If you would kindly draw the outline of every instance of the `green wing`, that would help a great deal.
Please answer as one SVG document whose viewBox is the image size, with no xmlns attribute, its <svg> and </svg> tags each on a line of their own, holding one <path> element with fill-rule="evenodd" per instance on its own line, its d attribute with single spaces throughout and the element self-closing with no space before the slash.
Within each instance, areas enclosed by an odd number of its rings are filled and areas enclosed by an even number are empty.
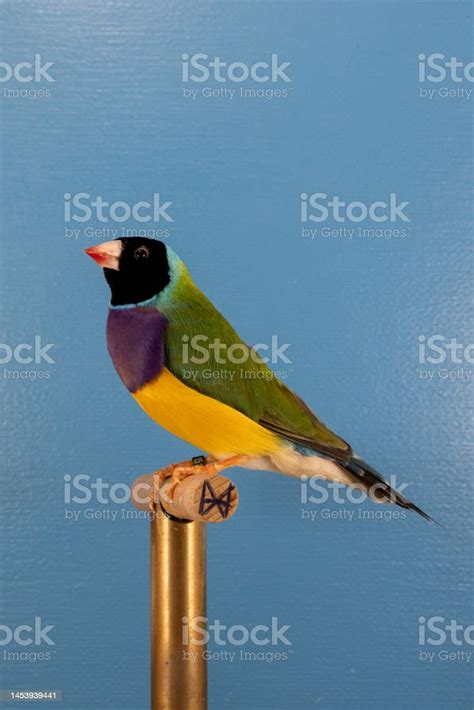
<svg viewBox="0 0 474 710">
<path fill-rule="evenodd" d="M 311 411 L 304 402 L 281 382 L 275 375 L 242 340 L 227 321 L 197 287 L 191 281 L 177 299 L 171 299 L 165 304 L 157 304 L 169 320 L 165 341 L 165 365 L 172 373 L 188 386 L 236 409 L 268 429 L 293 442 L 343 460 L 350 458 L 352 454 L 350 446 L 326 427 Z M 217 348 L 217 343 L 225 344 L 226 348 Z M 232 355 L 226 350 L 232 345 Z M 240 363 L 235 360 L 246 360 Z"/>
</svg>

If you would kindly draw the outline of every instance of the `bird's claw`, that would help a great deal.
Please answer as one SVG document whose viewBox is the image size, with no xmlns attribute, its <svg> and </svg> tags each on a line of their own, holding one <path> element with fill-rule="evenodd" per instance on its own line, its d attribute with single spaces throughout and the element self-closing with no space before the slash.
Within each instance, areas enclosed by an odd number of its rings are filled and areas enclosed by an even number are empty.
<svg viewBox="0 0 474 710">
<path fill-rule="evenodd" d="M 171 478 L 171 482 L 166 491 L 166 496 L 172 500 L 177 486 L 184 480 L 190 476 L 197 475 L 212 476 L 233 465 L 238 465 L 244 457 L 240 456 L 234 456 L 227 459 L 212 459 L 201 456 L 197 456 L 190 460 L 184 461 L 176 464 L 172 464 L 154 473 L 155 487 L 155 494 L 158 494 L 159 489 Z"/>
<path fill-rule="evenodd" d="M 187 461 L 169 465 L 154 472 L 155 492 L 155 499 L 161 487 L 171 479 L 171 484 L 168 486 L 166 496 L 172 499 L 177 485 L 189 476 L 198 473 L 205 473 L 207 468 L 205 457 L 199 456 Z"/>
</svg>

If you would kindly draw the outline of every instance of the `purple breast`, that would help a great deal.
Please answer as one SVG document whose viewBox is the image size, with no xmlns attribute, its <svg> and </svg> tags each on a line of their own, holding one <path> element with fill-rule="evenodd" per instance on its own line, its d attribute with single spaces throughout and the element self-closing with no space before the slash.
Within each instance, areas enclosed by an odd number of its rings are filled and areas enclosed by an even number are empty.
<svg viewBox="0 0 474 710">
<path fill-rule="evenodd" d="M 142 307 L 134 308 L 110 309 L 107 321 L 106 333 L 108 349 L 114 365 L 122 381 L 130 392 L 134 392 L 157 376 L 162 370 L 164 366 L 164 337 L 168 320 L 156 308 Z"/>
</svg>

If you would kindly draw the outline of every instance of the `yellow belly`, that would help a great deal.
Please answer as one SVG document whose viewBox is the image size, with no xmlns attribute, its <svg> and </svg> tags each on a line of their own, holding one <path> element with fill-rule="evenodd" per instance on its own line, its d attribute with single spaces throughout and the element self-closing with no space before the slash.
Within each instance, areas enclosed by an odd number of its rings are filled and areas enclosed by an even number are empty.
<svg viewBox="0 0 474 710">
<path fill-rule="evenodd" d="M 233 408 L 214 399 L 200 393 L 185 385 L 169 371 L 165 368 L 157 378 L 132 394 L 135 400 L 154 421 L 175 435 L 187 441 L 197 448 L 216 456 L 239 454 L 260 455 L 274 451 L 282 446 L 281 440 L 269 431 Z"/>
</svg>

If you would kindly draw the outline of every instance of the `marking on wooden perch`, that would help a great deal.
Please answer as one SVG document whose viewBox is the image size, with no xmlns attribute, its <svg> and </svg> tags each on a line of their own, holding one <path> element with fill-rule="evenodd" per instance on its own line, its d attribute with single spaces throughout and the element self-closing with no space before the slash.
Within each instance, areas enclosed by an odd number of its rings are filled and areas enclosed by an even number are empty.
<svg viewBox="0 0 474 710">
<path fill-rule="evenodd" d="M 231 494 L 235 487 L 231 482 L 226 490 L 219 496 L 217 496 L 209 480 L 206 479 L 202 487 L 201 497 L 199 509 L 199 514 L 204 515 L 212 510 L 213 507 L 217 506 L 223 518 L 227 518 L 231 503 Z M 210 497 L 206 497 L 207 491 Z"/>
</svg>

